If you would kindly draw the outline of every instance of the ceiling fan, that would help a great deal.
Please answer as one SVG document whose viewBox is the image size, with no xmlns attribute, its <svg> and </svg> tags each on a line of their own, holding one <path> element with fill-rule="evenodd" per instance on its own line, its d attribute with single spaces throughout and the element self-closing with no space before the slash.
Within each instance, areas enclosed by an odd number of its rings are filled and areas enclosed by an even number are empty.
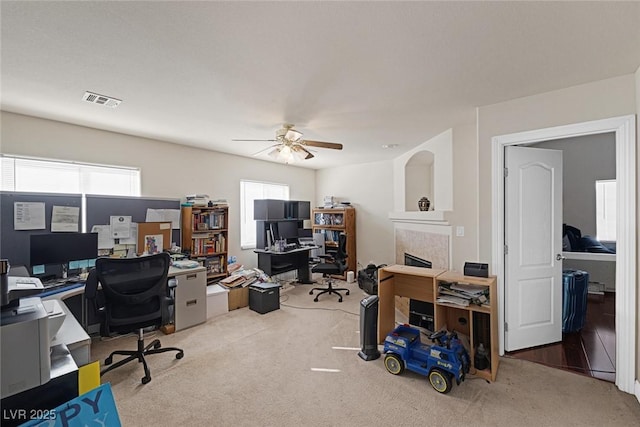
<svg viewBox="0 0 640 427">
<path fill-rule="evenodd" d="M 341 150 L 344 147 L 339 143 L 317 141 L 302 139 L 302 133 L 294 129 L 294 124 L 284 124 L 281 129 L 276 130 L 275 139 L 232 139 L 232 141 L 260 141 L 275 142 L 275 144 L 253 155 L 257 155 L 272 148 L 274 149 L 267 154 L 278 160 L 282 160 L 286 163 L 291 163 L 296 160 L 299 161 L 315 157 L 307 147 L 315 147 Z"/>
</svg>

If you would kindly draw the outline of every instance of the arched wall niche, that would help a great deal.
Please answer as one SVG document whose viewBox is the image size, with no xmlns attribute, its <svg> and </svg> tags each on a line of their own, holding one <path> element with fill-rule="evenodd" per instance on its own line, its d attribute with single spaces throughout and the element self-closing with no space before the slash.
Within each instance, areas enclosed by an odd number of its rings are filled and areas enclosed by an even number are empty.
<svg viewBox="0 0 640 427">
<path fill-rule="evenodd" d="M 419 219 L 444 219 L 444 213 L 453 210 L 453 182 L 452 129 L 448 130 L 423 143 L 394 160 L 394 212 L 402 214 L 401 216 L 415 216 Z M 428 197 L 431 203 L 429 212 L 419 212 L 418 201 L 421 197 Z"/>
<path fill-rule="evenodd" d="M 405 211 L 419 211 L 418 200 L 425 196 L 435 207 L 435 201 L 433 189 L 434 173 L 434 153 L 430 151 L 425 150 L 417 152 L 409 158 L 405 165 Z M 430 207 L 430 210 L 434 208 Z"/>
</svg>

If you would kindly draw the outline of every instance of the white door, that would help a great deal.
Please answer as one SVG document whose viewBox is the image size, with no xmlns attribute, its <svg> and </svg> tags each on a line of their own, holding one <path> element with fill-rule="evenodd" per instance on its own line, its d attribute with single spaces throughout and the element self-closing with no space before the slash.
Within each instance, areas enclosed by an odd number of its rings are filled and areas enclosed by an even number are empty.
<svg viewBox="0 0 640 427">
<path fill-rule="evenodd" d="M 505 350 L 510 351 L 557 342 L 562 339 L 561 323 L 562 317 L 562 151 L 511 146 L 505 148 L 505 164 L 507 168 L 505 180 L 505 303 Z"/>
</svg>

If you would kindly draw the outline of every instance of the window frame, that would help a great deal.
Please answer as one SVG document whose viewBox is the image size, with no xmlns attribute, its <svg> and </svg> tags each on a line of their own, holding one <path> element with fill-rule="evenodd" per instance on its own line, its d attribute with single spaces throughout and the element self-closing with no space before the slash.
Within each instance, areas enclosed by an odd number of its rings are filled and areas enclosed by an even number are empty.
<svg viewBox="0 0 640 427">
<path fill-rule="evenodd" d="M 595 180 L 595 194 L 596 204 L 595 208 L 596 224 L 596 237 L 598 241 L 609 243 L 615 243 L 617 240 L 616 207 L 617 209 L 617 183 L 616 179 Z"/>
<path fill-rule="evenodd" d="M 256 223 L 253 217 L 253 201 L 260 199 L 280 199 L 280 197 L 272 196 L 265 194 L 265 187 L 269 186 L 278 187 L 285 193 L 283 200 L 290 200 L 290 188 L 289 184 L 246 179 L 240 179 L 240 246 L 242 250 L 252 249 L 256 249 Z M 258 184 L 262 186 L 262 196 L 251 198 L 249 204 L 247 198 L 247 188 L 244 186 Z M 251 218 L 246 217 L 251 213 Z"/>
<path fill-rule="evenodd" d="M 134 167 L 90 163 L 57 159 L 13 155 L 2 153 L 0 157 L 0 168 L 1 180 L 0 187 L 1 191 L 44 193 L 77 194 L 98 194 L 137 197 L 141 197 L 141 169 Z M 21 183 L 16 183 L 16 178 L 20 172 L 19 168 L 24 169 L 37 167 L 38 163 L 53 168 L 65 169 L 73 175 L 75 180 L 73 187 L 59 188 L 42 187 L 20 188 Z M 91 187 L 92 177 L 108 175 L 110 170 L 114 177 L 118 175 L 124 177 L 129 183 L 116 191 L 96 191 L 95 187 Z M 127 187 L 127 191 L 119 191 Z M 115 171 L 123 172 L 117 175 Z M 108 181 L 103 179 L 98 182 Z"/>
</svg>

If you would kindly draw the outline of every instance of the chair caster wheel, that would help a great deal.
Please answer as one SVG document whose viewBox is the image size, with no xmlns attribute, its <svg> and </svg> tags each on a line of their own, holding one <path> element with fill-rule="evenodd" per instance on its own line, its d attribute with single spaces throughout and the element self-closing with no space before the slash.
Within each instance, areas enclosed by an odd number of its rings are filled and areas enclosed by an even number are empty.
<svg viewBox="0 0 640 427">
<path fill-rule="evenodd" d="M 151 377 L 150 376 L 146 376 L 142 378 L 142 381 L 141 379 L 142 384 L 146 384 L 150 382 L 151 381 Z"/>
<path fill-rule="evenodd" d="M 342 298 L 337 301 L 340 303 L 343 301 Z"/>
<path fill-rule="evenodd" d="M 106 358 L 104 363 L 105 365 L 109 365 L 111 364 L 113 359 L 112 358 L 111 356 L 110 356 Z"/>
<path fill-rule="evenodd" d="M 309 295 L 313 295 L 313 291 L 312 289 L 309 293 Z"/>
<path fill-rule="evenodd" d="M 318 297 L 314 298 L 314 302 L 318 302 L 318 298 L 316 298 Z"/>
<path fill-rule="evenodd" d="M 346 294 L 347 295 L 351 294 L 350 293 L 347 289 Z"/>
<path fill-rule="evenodd" d="M 160 342 L 156 343 L 153 347 L 155 349 L 159 349 L 161 347 L 161 343 Z"/>
<path fill-rule="evenodd" d="M 176 359 L 182 359 L 184 355 L 184 353 L 182 352 L 180 352 L 176 354 Z"/>
</svg>

